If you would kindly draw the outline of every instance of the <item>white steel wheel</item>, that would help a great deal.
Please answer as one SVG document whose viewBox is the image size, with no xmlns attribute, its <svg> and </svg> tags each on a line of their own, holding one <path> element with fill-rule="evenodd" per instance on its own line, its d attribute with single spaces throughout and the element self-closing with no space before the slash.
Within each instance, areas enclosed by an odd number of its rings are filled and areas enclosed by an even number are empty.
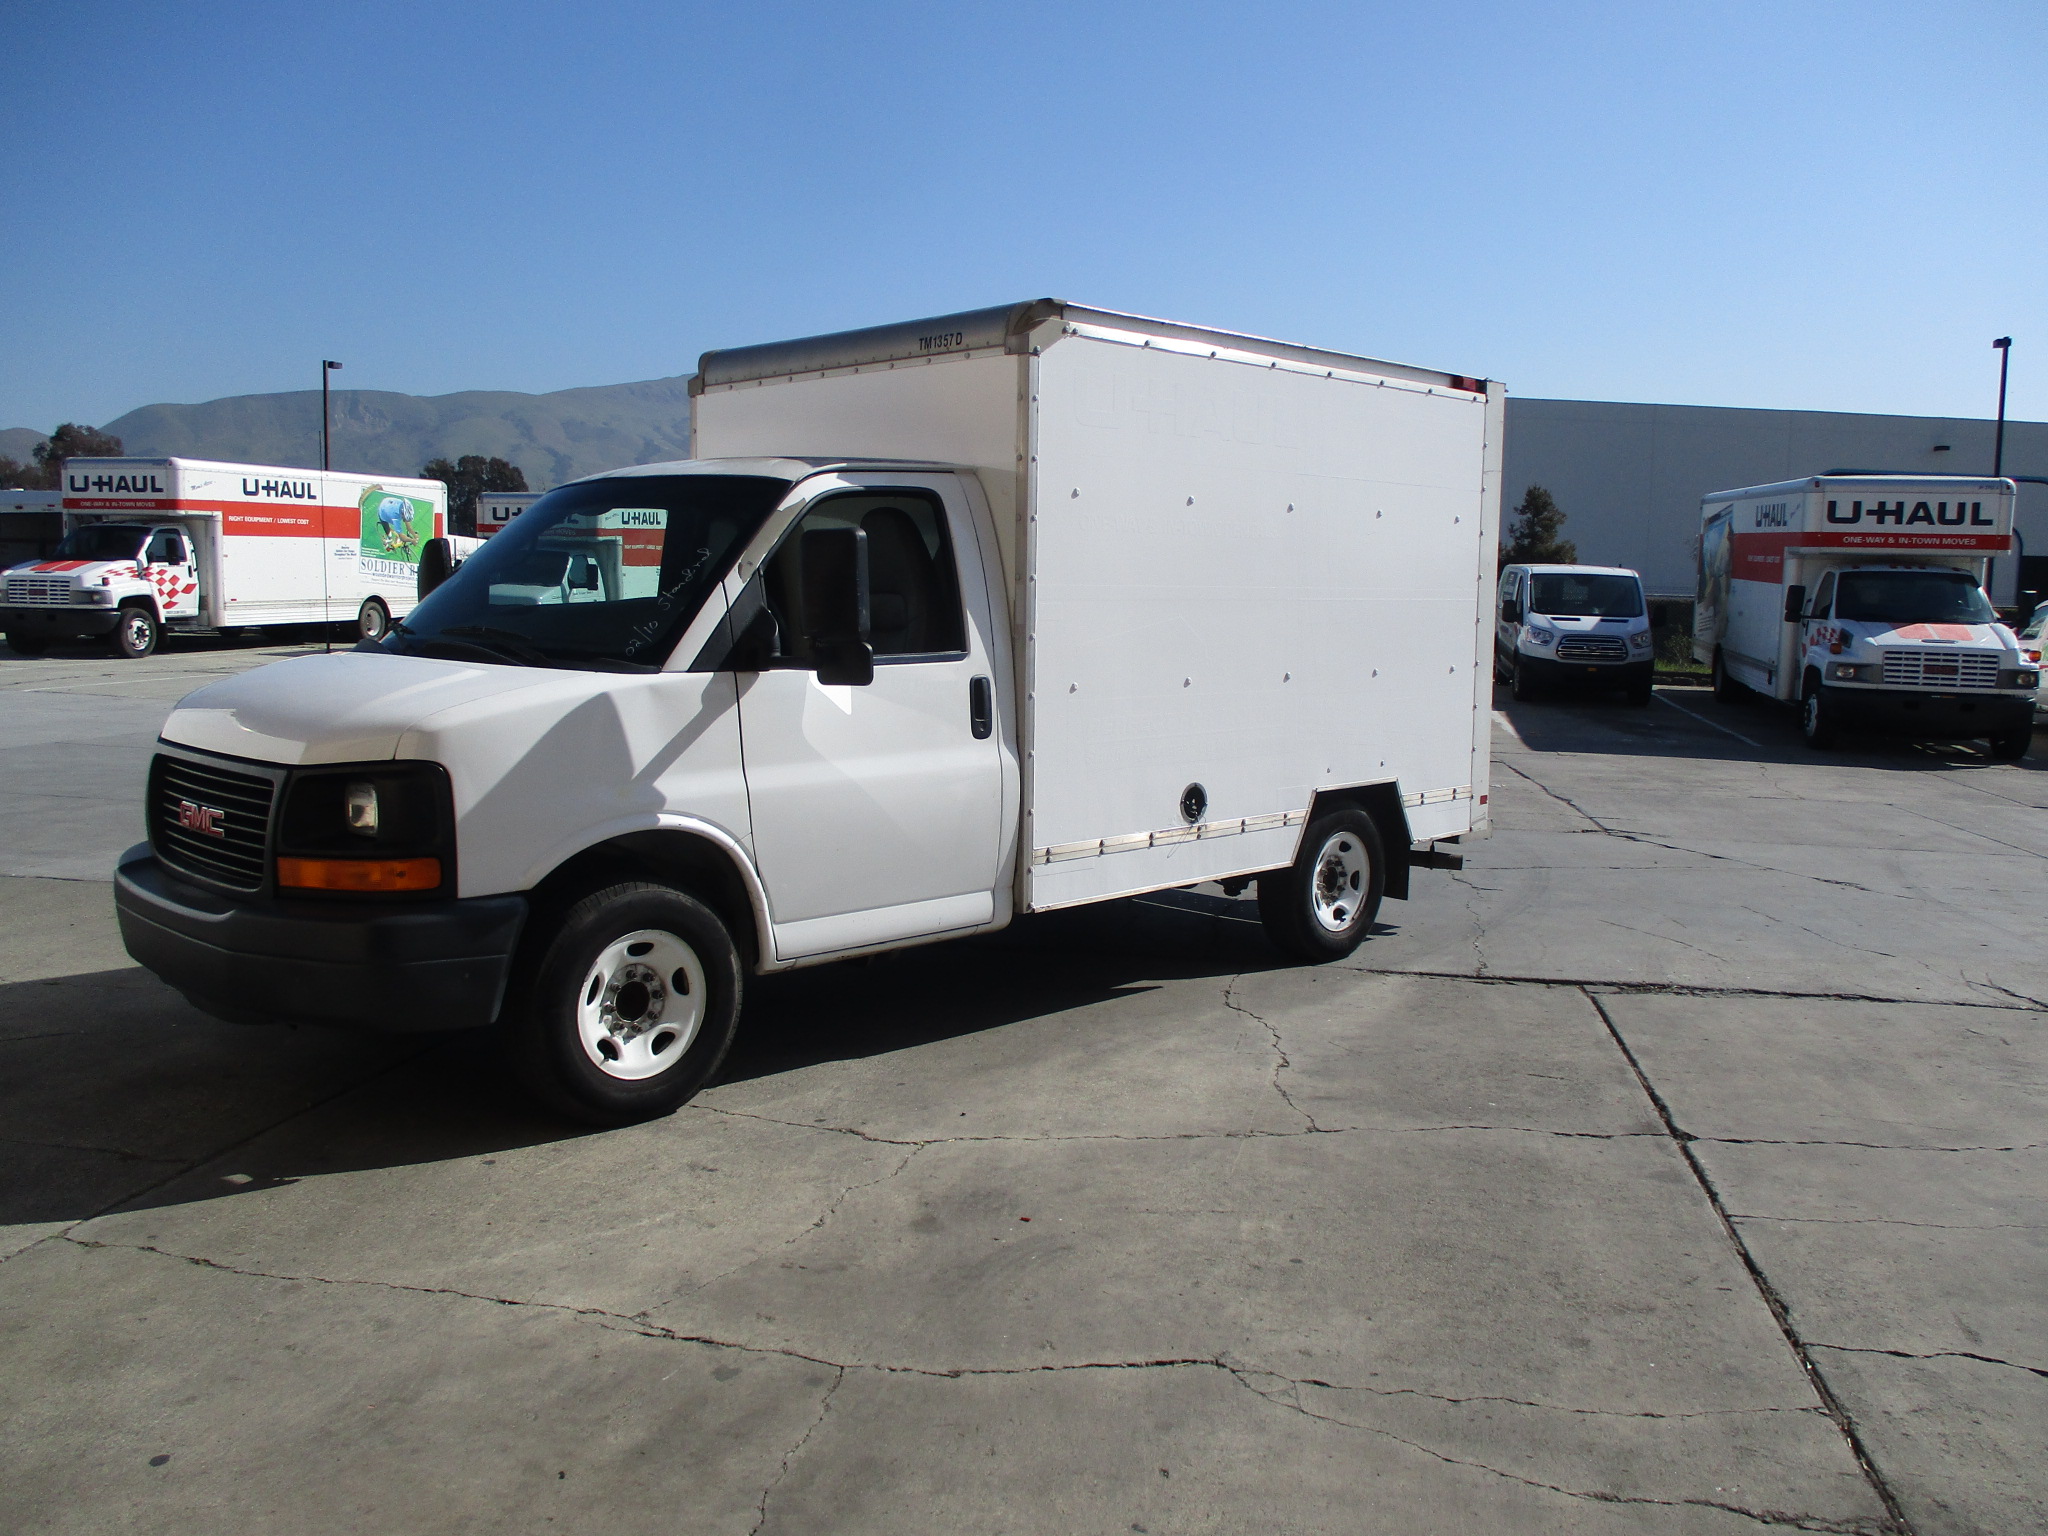
<svg viewBox="0 0 2048 1536">
<path fill-rule="evenodd" d="M 1372 876 L 1372 866 L 1361 837 L 1348 827 L 1327 838 L 1316 856 L 1311 893 L 1311 911 L 1316 922 L 1329 933 L 1342 933 L 1354 924 L 1364 902 Z"/>
<path fill-rule="evenodd" d="M 372 596 L 360 606 L 357 622 L 357 630 L 360 640 L 375 642 L 382 639 L 390 628 L 390 617 L 388 609 L 381 599 Z"/>
<path fill-rule="evenodd" d="M 704 967 L 695 950 L 679 936 L 660 929 L 641 929 L 624 935 L 605 948 L 590 967 L 577 998 L 578 1039 L 591 1065 L 608 1077 L 634 1082 L 658 1075 L 679 1062 L 695 1040 L 703 1021 L 706 986 Z"/>
</svg>

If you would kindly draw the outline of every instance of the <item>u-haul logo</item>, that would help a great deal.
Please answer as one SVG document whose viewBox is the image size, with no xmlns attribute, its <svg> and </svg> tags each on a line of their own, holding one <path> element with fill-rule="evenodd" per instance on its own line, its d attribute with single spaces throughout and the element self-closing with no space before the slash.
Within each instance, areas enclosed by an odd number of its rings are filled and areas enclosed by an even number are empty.
<svg viewBox="0 0 2048 1536">
<path fill-rule="evenodd" d="M 159 475 L 154 472 L 121 472 L 117 473 L 66 473 L 66 494 L 77 495 L 113 495 L 164 496 L 168 494 Z"/>
<path fill-rule="evenodd" d="M 279 499 L 316 502 L 319 498 L 313 482 L 309 480 L 294 480 L 244 476 L 240 479 L 243 498 L 261 500 Z"/>
<path fill-rule="evenodd" d="M 221 839 L 225 839 L 224 814 L 220 809 L 200 805 L 188 800 L 180 800 L 176 808 L 176 818 L 179 826 L 185 830 Z"/>
<path fill-rule="evenodd" d="M 1788 528 L 1790 524 L 1789 504 L 1784 501 L 1760 506 L 1756 509 L 1755 524 L 1756 528 Z"/>
<path fill-rule="evenodd" d="M 1887 501 L 1881 499 L 1869 503 L 1859 500 L 1851 501 L 1845 510 L 1840 502 L 1831 499 L 1827 504 L 1826 515 L 1828 523 L 1836 525 L 1854 525 L 1867 521 L 1876 526 L 1893 526 L 1996 527 L 1996 518 L 1984 516 L 1981 502 L 1917 501 L 1909 505 L 1905 500 Z"/>
</svg>

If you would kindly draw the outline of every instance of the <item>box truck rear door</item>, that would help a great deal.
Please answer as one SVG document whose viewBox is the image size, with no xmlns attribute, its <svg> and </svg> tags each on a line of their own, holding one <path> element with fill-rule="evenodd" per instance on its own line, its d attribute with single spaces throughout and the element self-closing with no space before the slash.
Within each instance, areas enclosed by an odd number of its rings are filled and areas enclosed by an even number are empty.
<svg viewBox="0 0 2048 1536">
<path fill-rule="evenodd" d="M 992 678 L 988 607 L 973 526 L 960 488 L 950 475 L 850 474 L 833 477 L 790 526 L 756 579 L 779 623 L 784 664 L 740 677 L 740 707 L 744 757 L 757 862 L 768 896 L 779 956 L 788 958 L 983 924 L 993 918 L 1000 845 L 1001 771 L 998 734 L 976 725 L 977 679 Z M 810 666 L 799 598 L 803 534 L 848 526 L 867 534 L 874 681 L 858 687 L 821 685 Z"/>
</svg>

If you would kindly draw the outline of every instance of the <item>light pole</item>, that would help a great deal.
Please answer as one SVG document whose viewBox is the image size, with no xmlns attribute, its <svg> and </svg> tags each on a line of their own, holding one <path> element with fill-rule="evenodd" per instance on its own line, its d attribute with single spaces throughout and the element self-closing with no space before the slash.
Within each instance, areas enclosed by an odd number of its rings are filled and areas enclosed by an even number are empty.
<svg viewBox="0 0 2048 1536">
<path fill-rule="evenodd" d="M 2006 406 L 2007 378 L 2012 338 L 2008 336 L 1995 339 L 1991 345 L 2001 353 L 2000 374 L 1994 448 L 1994 460 L 1993 477 L 2002 476 L 2002 456 Z"/>
<path fill-rule="evenodd" d="M 329 374 L 342 368 L 340 361 L 322 360 L 322 418 L 321 435 L 323 472 L 331 468 L 330 455 Z M 2001 416 L 2003 397 L 2001 392 Z"/>
</svg>

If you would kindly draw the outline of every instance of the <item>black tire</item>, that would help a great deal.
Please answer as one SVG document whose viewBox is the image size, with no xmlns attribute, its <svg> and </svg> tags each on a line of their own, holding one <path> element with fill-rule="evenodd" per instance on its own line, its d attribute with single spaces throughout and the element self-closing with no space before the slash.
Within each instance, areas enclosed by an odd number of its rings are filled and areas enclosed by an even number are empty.
<svg viewBox="0 0 2048 1536">
<path fill-rule="evenodd" d="M 7 632 L 6 639 L 8 646 L 17 654 L 26 657 L 32 657 L 44 654 L 48 647 L 48 641 L 45 637 L 13 632 Z"/>
<path fill-rule="evenodd" d="M 1996 761 L 2016 761 L 2024 757 L 2030 748 L 2033 734 L 2033 722 L 2029 722 L 2012 730 L 1992 735 L 1989 739 L 1989 755 Z"/>
<path fill-rule="evenodd" d="M 524 1086 L 550 1108 L 584 1123 L 613 1127 L 668 1115 L 694 1095 L 719 1068 L 735 1035 L 743 988 L 743 966 L 733 939 L 717 915 L 694 897 L 668 886 L 630 881 L 589 893 L 528 939 L 503 1022 L 512 1067 Z"/>
<path fill-rule="evenodd" d="M 1833 708 L 1828 704 L 1824 689 L 1816 677 L 1808 676 L 1802 688 L 1801 721 L 1802 735 L 1808 747 L 1818 750 L 1828 750 L 1836 746 L 1839 736 Z"/>
<path fill-rule="evenodd" d="M 1311 963 L 1323 963 L 1349 956 L 1366 937 L 1384 896 L 1387 860 L 1377 826 L 1365 812 L 1348 808 L 1321 815 L 1306 827 L 1295 862 L 1287 868 L 1258 877 L 1258 903 L 1263 926 L 1274 944 L 1290 956 Z"/>
<path fill-rule="evenodd" d="M 388 633 L 391 621 L 388 608 L 380 598 L 374 596 L 365 600 L 361 606 L 356 623 L 356 629 L 359 640 L 368 641 L 379 641 Z"/>
<path fill-rule="evenodd" d="M 1537 697 L 1537 688 L 1529 668 L 1525 664 L 1518 652 L 1510 661 L 1510 690 L 1512 698 L 1521 702 L 1529 702 Z"/>
<path fill-rule="evenodd" d="M 1717 648 L 1711 661 L 1712 691 L 1718 701 L 1731 704 L 1742 702 L 1748 697 L 1750 690 L 1734 678 L 1727 670 L 1721 651 Z"/>
<path fill-rule="evenodd" d="M 127 603 L 119 611 L 116 626 L 107 639 L 108 648 L 116 658 L 137 659 L 149 656 L 157 649 L 161 632 L 155 611 L 145 603 Z"/>
<path fill-rule="evenodd" d="M 1653 694 L 1653 686 L 1649 681 L 1640 683 L 1630 684 L 1626 691 L 1626 703 L 1632 707 L 1647 707 L 1652 700 Z"/>
</svg>

